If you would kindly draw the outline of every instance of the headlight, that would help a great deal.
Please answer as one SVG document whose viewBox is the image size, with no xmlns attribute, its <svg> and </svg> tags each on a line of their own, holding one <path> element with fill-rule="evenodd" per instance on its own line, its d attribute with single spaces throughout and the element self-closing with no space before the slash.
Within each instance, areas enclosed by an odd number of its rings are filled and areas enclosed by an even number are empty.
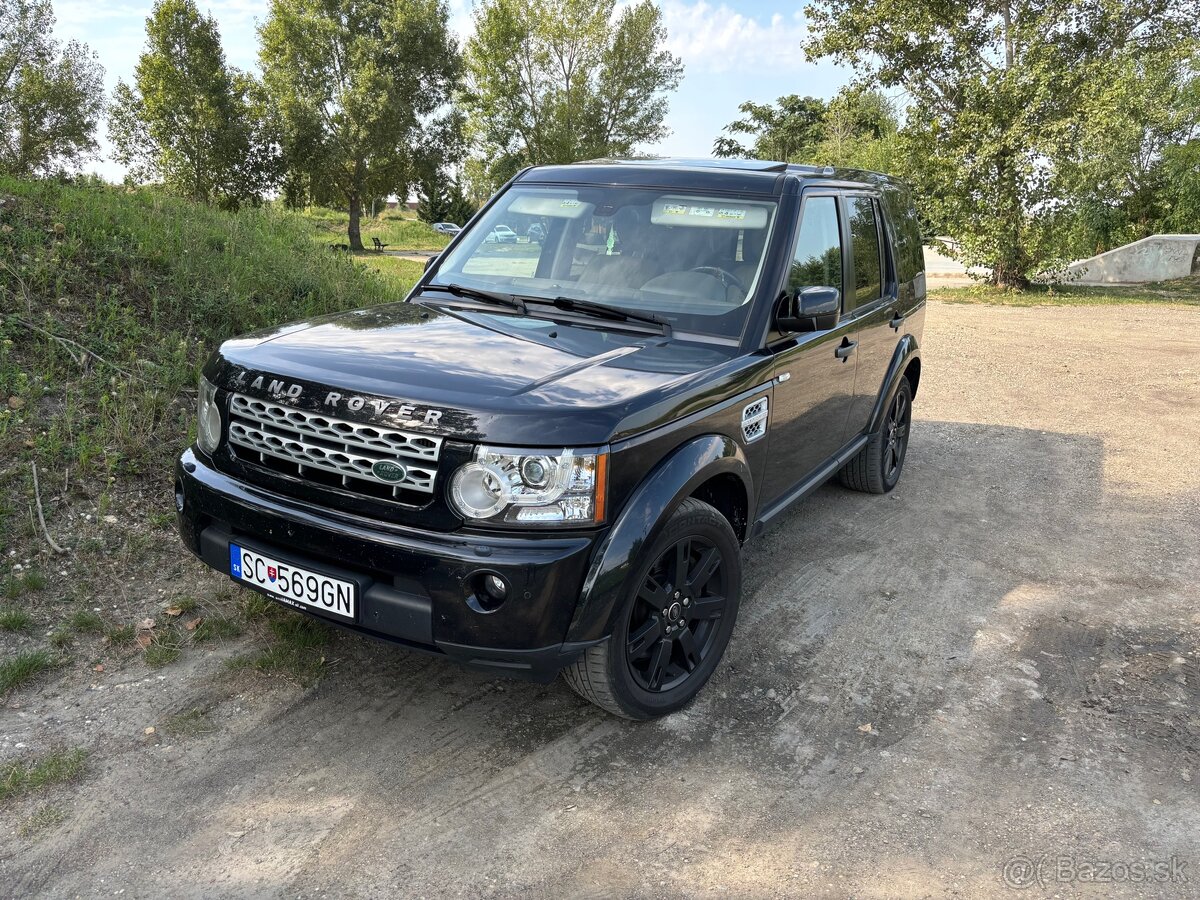
<svg viewBox="0 0 1200 900">
<path fill-rule="evenodd" d="M 543 451 L 480 446 L 476 450 L 474 460 L 461 466 L 452 477 L 449 487 L 449 499 L 453 508 L 467 520 L 523 525 L 590 525 L 604 521 L 607 455 L 604 451 L 566 449 L 556 453 Z"/>
<path fill-rule="evenodd" d="M 220 412 L 216 402 L 216 387 L 201 376 L 199 387 L 197 436 L 197 444 L 202 451 L 210 455 L 217 449 L 221 436 L 221 421 Z"/>
</svg>

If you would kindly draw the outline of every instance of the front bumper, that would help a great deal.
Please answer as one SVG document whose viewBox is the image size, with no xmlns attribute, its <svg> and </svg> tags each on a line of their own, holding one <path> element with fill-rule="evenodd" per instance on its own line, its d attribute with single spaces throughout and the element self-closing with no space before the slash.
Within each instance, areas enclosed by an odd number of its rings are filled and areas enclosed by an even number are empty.
<svg viewBox="0 0 1200 900">
<path fill-rule="evenodd" d="M 186 546 L 209 566 L 229 574 L 229 542 L 244 541 L 283 561 L 358 582 L 360 602 L 356 621 L 319 617 L 357 632 L 448 657 L 470 667 L 548 681 L 591 644 L 564 642 L 593 550 L 602 533 L 498 535 L 427 532 L 306 505 L 303 501 L 239 482 L 218 471 L 189 448 L 179 459 L 176 474 L 179 531 Z M 487 613 L 467 602 L 473 577 L 480 572 L 498 573 L 510 583 L 509 598 L 498 608 Z"/>
</svg>

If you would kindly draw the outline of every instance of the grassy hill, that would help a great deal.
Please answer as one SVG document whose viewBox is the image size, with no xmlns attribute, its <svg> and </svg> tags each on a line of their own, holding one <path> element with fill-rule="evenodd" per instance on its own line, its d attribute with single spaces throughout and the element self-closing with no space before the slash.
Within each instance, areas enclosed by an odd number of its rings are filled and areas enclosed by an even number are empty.
<svg viewBox="0 0 1200 900">
<path fill-rule="evenodd" d="M 69 470 L 73 500 L 86 496 L 104 506 L 135 477 L 168 481 L 172 456 L 189 441 L 198 370 L 213 348 L 225 337 L 260 327 L 342 309 L 400 299 L 420 272 L 420 265 L 399 260 L 384 275 L 340 253 L 313 251 L 311 222 L 305 217 L 264 208 L 227 213 L 153 192 L 89 184 L 74 186 L 0 178 L 0 485 L 0 546 L 13 546 L 16 531 L 30 532 L 31 463 L 35 461 L 48 482 L 60 485 Z"/>
</svg>

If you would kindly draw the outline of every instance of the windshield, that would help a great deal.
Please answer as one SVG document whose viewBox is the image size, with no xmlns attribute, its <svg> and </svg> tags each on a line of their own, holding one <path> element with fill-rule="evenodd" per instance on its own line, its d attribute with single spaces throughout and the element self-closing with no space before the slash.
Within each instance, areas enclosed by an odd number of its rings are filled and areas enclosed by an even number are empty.
<svg viewBox="0 0 1200 900">
<path fill-rule="evenodd" d="M 471 228 L 464 239 L 440 263 L 432 283 L 509 293 L 528 298 L 572 298 L 660 316 L 680 330 L 737 338 L 745 325 L 749 301 L 761 274 L 764 253 L 776 209 L 774 202 L 699 195 L 659 189 L 583 185 L 572 188 L 515 186 L 505 193 Z"/>
</svg>

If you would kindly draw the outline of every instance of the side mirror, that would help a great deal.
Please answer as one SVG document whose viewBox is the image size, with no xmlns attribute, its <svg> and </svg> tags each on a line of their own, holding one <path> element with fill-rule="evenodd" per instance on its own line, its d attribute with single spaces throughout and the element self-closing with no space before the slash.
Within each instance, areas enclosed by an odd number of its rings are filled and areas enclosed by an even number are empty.
<svg viewBox="0 0 1200 900">
<path fill-rule="evenodd" d="M 777 318 L 777 325 L 781 331 L 794 332 L 807 332 L 828 330 L 837 326 L 840 318 L 840 289 L 825 286 L 803 288 L 798 294 L 785 298 L 780 314 Z"/>
<path fill-rule="evenodd" d="M 427 258 L 424 264 L 424 271 L 428 271 L 435 263 L 439 258 L 441 254 L 435 254 Z"/>
</svg>

